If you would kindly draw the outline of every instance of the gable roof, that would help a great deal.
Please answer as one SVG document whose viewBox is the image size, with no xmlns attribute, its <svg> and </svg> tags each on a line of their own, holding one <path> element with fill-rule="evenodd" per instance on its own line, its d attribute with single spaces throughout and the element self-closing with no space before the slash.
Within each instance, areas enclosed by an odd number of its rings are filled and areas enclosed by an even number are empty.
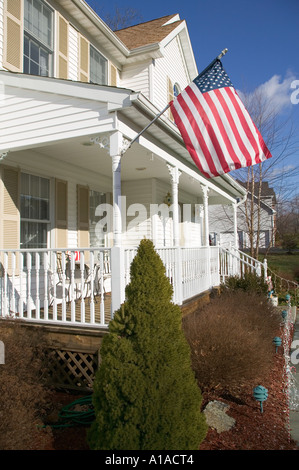
<svg viewBox="0 0 299 470">
<path fill-rule="evenodd" d="M 119 30 L 115 31 L 114 32 L 121 41 L 131 50 L 140 47 L 160 42 L 164 39 L 175 29 L 181 24 L 184 23 L 184 20 L 180 20 L 178 14 L 166 16 Z"/>
<path fill-rule="evenodd" d="M 261 197 L 264 198 L 268 197 L 273 197 L 273 202 L 276 202 L 276 195 L 274 189 L 270 187 L 268 181 L 262 181 L 261 188 Z M 259 188 L 259 181 L 256 186 L 255 184 L 254 191 L 254 195 L 257 196 L 258 196 Z M 238 183 L 245 188 L 247 188 L 247 182 L 242 182 L 244 181 L 237 180 Z"/>
<path fill-rule="evenodd" d="M 77 29 L 81 25 L 95 40 L 101 47 L 105 56 L 121 69 L 123 65 L 134 63 L 138 60 L 154 59 L 163 57 L 163 41 L 171 40 L 172 35 L 179 34 L 183 52 L 185 56 L 188 72 L 190 77 L 190 81 L 194 79 L 198 73 L 193 51 L 187 27 L 185 20 L 180 20 L 179 14 L 174 14 L 166 16 L 143 23 L 139 25 L 133 26 L 116 31 L 112 31 L 109 27 L 86 2 L 85 0 L 58 0 L 61 6 L 74 20 L 74 25 Z"/>
<path fill-rule="evenodd" d="M 262 189 L 261 193 L 262 197 L 273 197 L 276 201 L 276 196 L 275 192 L 273 188 L 269 187 L 269 183 L 267 181 L 263 181 L 265 182 L 262 182 Z"/>
</svg>

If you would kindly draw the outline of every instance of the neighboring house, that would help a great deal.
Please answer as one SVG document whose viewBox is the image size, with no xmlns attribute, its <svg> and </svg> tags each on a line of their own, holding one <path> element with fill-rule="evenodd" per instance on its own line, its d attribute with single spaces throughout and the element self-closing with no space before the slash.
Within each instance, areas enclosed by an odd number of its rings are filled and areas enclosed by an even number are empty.
<svg viewBox="0 0 299 470">
<path fill-rule="evenodd" d="M 236 204 L 237 230 L 237 237 L 234 227 L 234 205 L 229 208 L 226 206 L 217 207 L 213 206 L 209 208 L 209 212 L 211 236 L 213 242 L 218 242 L 224 246 L 234 245 L 241 250 L 245 250 L 251 247 L 248 232 L 248 228 L 246 220 L 246 213 L 245 202 L 242 201 Z M 274 190 L 270 188 L 268 182 L 262 182 L 260 201 L 260 219 L 259 242 L 259 248 L 266 249 L 275 246 L 276 220 L 276 198 Z M 257 228 L 258 200 L 257 194 L 258 189 L 256 186 L 253 200 L 254 204 L 253 208 L 254 220 L 254 244 L 256 244 Z M 248 218 L 250 218 L 251 212 L 251 205 L 252 195 L 249 191 L 247 195 Z M 238 181 L 240 185 L 246 188 L 246 183 Z"/>
<path fill-rule="evenodd" d="M 93 289 L 96 277 L 92 267 L 96 259 L 103 260 L 108 260 L 112 286 L 112 313 L 123 300 L 130 260 L 140 240 L 145 237 L 152 239 L 164 260 L 175 289 L 174 300 L 180 303 L 219 282 L 217 255 L 206 251 L 209 244 L 209 225 L 208 206 L 215 204 L 232 205 L 247 192 L 228 175 L 208 180 L 201 175 L 186 149 L 180 134 L 168 111 L 128 148 L 131 141 L 198 73 L 185 21 L 175 14 L 115 32 L 110 29 L 83 0 L 0 0 L 0 221 L 0 246 L 3 276 L 2 287 L 2 313 L 12 312 L 24 317 L 48 319 L 48 307 L 70 300 L 70 290 L 65 299 L 66 273 L 65 263 L 70 260 L 72 264 L 69 278 L 74 289 L 74 262 L 79 267 L 82 283 L 76 280 L 76 289 L 80 289 L 82 302 L 82 284 L 86 281 L 83 264 L 89 267 L 89 288 Z M 193 262 L 192 274 L 183 281 L 181 268 L 171 271 L 177 263 L 175 247 L 196 247 L 196 251 L 184 251 L 185 261 Z M 63 277 L 58 279 L 57 258 L 62 264 Z M 59 282 L 63 287 L 60 300 L 56 289 Z M 80 325 L 86 322 L 81 306 Z M 164 209 L 173 204 L 169 213 L 163 212 L 161 203 Z M 177 208 L 185 209 L 181 220 Z M 90 293 L 91 304 L 94 309 L 94 298 Z M 107 324 L 101 315 L 100 325 Z M 52 317 L 58 322 L 56 310 Z"/>
</svg>

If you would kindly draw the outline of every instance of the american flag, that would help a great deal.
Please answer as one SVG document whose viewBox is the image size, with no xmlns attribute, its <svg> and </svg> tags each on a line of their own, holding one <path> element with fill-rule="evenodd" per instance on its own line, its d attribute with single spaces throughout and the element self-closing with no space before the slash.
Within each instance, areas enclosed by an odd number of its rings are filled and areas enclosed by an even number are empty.
<svg viewBox="0 0 299 470">
<path fill-rule="evenodd" d="M 260 133 L 256 127 L 234 88 L 219 59 L 216 59 L 209 68 L 192 81 L 169 105 L 175 122 L 179 129 L 187 149 L 202 174 L 209 178 L 221 175 L 230 171 L 260 163 L 271 157 L 270 153 Z"/>
</svg>

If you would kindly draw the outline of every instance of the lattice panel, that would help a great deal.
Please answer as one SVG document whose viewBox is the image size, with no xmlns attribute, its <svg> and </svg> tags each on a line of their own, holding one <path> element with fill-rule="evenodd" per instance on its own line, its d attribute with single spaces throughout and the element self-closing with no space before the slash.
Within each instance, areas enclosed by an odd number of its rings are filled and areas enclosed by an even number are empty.
<svg viewBox="0 0 299 470">
<path fill-rule="evenodd" d="M 97 369 L 98 363 L 96 354 L 54 349 L 49 351 L 48 360 L 49 374 L 52 385 L 59 388 L 63 388 L 83 390 L 91 390 L 93 385 L 94 375 Z"/>
</svg>

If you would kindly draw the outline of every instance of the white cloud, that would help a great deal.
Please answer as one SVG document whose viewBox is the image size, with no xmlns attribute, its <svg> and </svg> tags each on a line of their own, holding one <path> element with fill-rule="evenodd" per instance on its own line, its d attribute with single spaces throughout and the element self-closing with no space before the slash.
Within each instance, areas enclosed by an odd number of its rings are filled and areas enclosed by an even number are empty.
<svg viewBox="0 0 299 470">
<path fill-rule="evenodd" d="M 257 87 L 254 91 L 250 93 L 245 96 L 242 92 L 238 92 L 242 97 L 243 95 L 245 101 L 250 102 L 253 96 L 261 96 L 276 112 L 280 112 L 291 105 L 291 95 L 293 91 L 291 87 L 291 83 L 295 80 L 295 76 L 289 72 L 283 80 L 281 76 L 277 75 L 272 76 L 269 80 L 262 84 Z"/>
<path fill-rule="evenodd" d="M 272 178 L 279 176 L 287 175 L 288 174 L 292 171 L 296 169 L 295 165 L 290 164 L 288 165 L 273 169 L 272 171 L 267 174 L 267 177 L 271 179 Z"/>
</svg>

